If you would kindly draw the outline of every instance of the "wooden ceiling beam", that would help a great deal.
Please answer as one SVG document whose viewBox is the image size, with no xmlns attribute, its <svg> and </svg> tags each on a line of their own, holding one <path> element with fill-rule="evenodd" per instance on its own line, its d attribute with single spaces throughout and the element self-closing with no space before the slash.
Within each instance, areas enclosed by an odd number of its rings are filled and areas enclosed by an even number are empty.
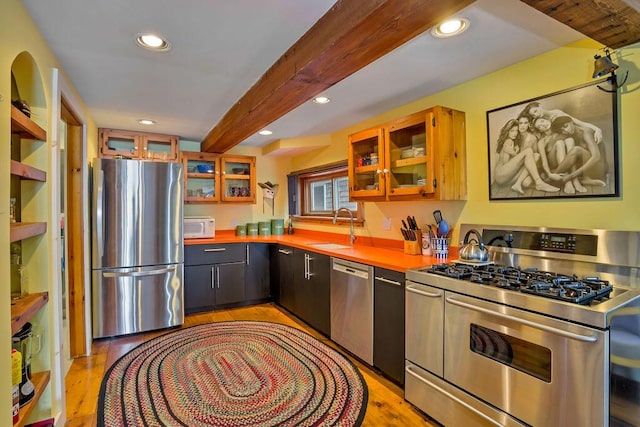
<svg viewBox="0 0 640 427">
<path fill-rule="evenodd" d="M 208 152 L 223 153 L 318 94 L 430 28 L 442 20 L 470 4 L 474 0 L 338 0 L 336 4 L 290 48 L 265 73 L 240 99 L 211 130 L 202 142 L 201 149 Z"/>
<path fill-rule="evenodd" d="M 575 0 L 571 1 L 555 0 L 520 0 L 528 5 L 564 24 L 612 49 L 617 49 L 640 41 L 640 11 L 636 10 L 623 0 Z"/>
</svg>

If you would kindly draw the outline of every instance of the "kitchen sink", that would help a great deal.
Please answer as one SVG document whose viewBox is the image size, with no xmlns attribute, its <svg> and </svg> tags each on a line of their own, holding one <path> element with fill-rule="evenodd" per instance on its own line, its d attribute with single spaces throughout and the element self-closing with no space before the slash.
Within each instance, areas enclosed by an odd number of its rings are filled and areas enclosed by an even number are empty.
<svg viewBox="0 0 640 427">
<path fill-rule="evenodd" d="M 326 243 L 310 243 L 307 245 L 312 246 L 321 249 L 329 250 L 344 249 L 350 248 L 351 246 L 334 243 L 330 243 L 324 242 Z"/>
</svg>

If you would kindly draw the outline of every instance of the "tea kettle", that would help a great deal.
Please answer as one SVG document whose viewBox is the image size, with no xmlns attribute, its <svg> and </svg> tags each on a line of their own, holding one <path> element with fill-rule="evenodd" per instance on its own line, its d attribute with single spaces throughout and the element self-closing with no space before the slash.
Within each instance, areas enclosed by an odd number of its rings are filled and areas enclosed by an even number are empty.
<svg viewBox="0 0 640 427">
<path fill-rule="evenodd" d="M 470 229 L 465 235 L 463 243 L 458 252 L 459 258 L 466 261 L 479 262 L 488 261 L 489 253 L 484 244 L 481 234 L 476 229 Z M 471 234 L 475 234 L 477 238 L 470 238 Z"/>
</svg>

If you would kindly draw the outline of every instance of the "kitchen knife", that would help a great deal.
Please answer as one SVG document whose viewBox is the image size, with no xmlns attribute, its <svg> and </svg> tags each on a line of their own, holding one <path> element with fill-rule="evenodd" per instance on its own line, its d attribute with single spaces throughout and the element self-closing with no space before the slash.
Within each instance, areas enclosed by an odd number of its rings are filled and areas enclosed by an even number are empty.
<svg viewBox="0 0 640 427">
<path fill-rule="evenodd" d="M 409 240 L 408 231 L 407 229 L 403 228 L 401 228 L 401 231 L 405 240 Z"/>
<path fill-rule="evenodd" d="M 404 219 L 401 219 L 403 226 L 405 229 L 409 229 L 411 227 L 408 227 L 406 221 L 405 223 Z"/>
</svg>

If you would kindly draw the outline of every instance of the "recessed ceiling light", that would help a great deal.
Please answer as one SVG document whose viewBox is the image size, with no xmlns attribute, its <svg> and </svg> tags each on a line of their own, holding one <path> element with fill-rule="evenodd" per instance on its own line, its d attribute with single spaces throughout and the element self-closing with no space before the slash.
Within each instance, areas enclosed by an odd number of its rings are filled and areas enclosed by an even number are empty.
<svg viewBox="0 0 640 427">
<path fill-rule="evenodd" d="M 157 51 L 165 51 L 170 49 L 170 43 L 165 39 L 158 35 L 150 33 L 145 33 L 141 34 L 138 34 L 136 40 L 139 45 L 147 49 Z"/>
<path fill-rule="evenodd" d="M 312 102 L 319 104 L 326 104 L 330 102 L 330 100 L 328 97 L 322 96 L 318 96 L 314 98 L 313 98 Z"/>
<path fill-rule="evenodd" d="M 467 30 L 470 24 L 469 20 L 464 18 L 456 18 L 447 20 L 439 24 L 434 27 L 430 31 L 432 35 L 437 38 L 445 38 L 454 36 L 458 35 Z"/>
<path fill-rule="evenodd" d="M 267 136 L 272 134 L 273 132 L 269 130 L 265 129 L 266 130 L 262 130 L 258 132 L 260 135 Z"/>
<path fill-rule="evenodd" d="M 138 120 L 138 123 L 144 125 L 154 125 L 156 122 L 154 120 L 146 119 L 142 119 Z"/>
</svg>

